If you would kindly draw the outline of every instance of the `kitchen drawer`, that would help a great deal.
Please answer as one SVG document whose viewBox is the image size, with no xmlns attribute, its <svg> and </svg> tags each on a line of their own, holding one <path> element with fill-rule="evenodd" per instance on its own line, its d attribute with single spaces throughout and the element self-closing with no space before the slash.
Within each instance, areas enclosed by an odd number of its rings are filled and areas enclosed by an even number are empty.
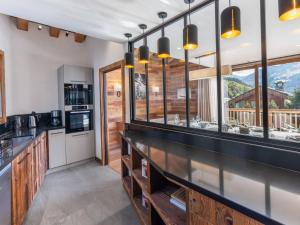
<svg viewBox="0 0 300 225">
<path fill-rule="evenodd" d="M 218 225 L 262 225 L 261 223 L 251 218 L 247 217 L 247 216 L 236 211 L 220 203 L 217 203 L 216 206 L 217 217 L 216 217 Z"/>
<path fill-rule="evenodd" d="M 212 199 L 205 196 L 195 191 L 191 190 L 189 192 L 189 212 L 190 210 L 189 217 L 190 225 L 197 225 L 201 224 L 206 225 L 215 225 L 216 223 L 216 202 Z"/>
<path fill-rule="evenodd" d="M 94 131 L 85 131 L 87 132 L 82 132 L 67 134 L 66 137 L 66 148 L 67 164 L 68 164 L 95 157 L 95 138 Z"/>
</svg>

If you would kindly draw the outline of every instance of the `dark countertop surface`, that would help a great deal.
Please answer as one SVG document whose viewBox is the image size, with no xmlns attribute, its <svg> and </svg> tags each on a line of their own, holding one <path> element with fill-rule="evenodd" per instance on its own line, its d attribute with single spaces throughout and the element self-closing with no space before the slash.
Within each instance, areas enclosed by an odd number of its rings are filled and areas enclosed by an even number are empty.
<svg viewBox="0 0 300 225">
<path fill-rule="evenodd" d="M 13 161 L 22 151 L 26 149 L 26 147 L 30 145 L 34 140 L 37 137 L 45 131 L 65 128 L 61 126 L 57 127 L 45 126 L 41 126 L 43 127 L 39 127 L 30 129 L 26 128 L 9 132 L 6 134 L 2 135 L 2 139 L 13 139 L 12 143 L 11 150 L 9 154 L 2 158 L 0 158 L 0 171 Z"/>
<path fill-rule="evenodd" d="M 121 132 L 121 134 L 125 140 L 152 162 L 152 164 L 166 176 L 206 195 L 265 224 L 277 224 L 300 225 L 300 173 L 275 167 L 268 165 L 246 160 L 241 158 L 236 158 L 193 146 L 184 145 L 155 137 L 148 136 L 140 132 L 131 131 Z"/>
</svg>

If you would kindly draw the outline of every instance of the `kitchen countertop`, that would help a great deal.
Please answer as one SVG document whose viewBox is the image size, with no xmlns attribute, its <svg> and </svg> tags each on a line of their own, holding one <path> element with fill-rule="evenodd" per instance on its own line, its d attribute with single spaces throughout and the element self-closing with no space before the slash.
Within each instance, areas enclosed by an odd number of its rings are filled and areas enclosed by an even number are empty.
<svg viewBox="0 0 300 225">
<path fill-rule="evenodd" d="M 166 176 L 214 199 L 255 219 L 265 224 L 277 224 L 300 225 L 300 173 L 275 167 L 268 165 L 230 156 L 225 155 L 195 146 L 190 146 L 143 134 L 144 133 L 133 131 L 121 132 L 122 137 L 145 157 L 149 159 L 156 168 Z"/>
<path fill-rule="evenodd" d="M 11 154 L 8 156 L 2 159 L 0 159 L 0 171 L 4 168 L 10 163 L 24 150 L 33 142 L 36 137 L 37 137 L 45 131 L 59 129 L 65 128 L 61 126 L 57 127 L 47 126 L 41 126 L 43 127 L 32 128 L 30 129 L 26 128 L 9 132 L 7 134 L 1 135 L 6 139 L 13 138 L 14 140 L 13 142 Z"/>
</svg>

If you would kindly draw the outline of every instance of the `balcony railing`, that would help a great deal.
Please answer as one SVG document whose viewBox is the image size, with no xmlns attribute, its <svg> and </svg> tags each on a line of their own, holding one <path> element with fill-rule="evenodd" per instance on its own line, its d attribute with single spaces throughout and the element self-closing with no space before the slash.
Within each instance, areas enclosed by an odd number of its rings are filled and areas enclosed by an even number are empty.
<svg viewBox="0 0 300 225">
<path fill-rule="evenodd" d="M 280 128 L 285 127 L 288 125 L 295 128 L 299 128 L 300 126 L 300 109 L 269 109 L 269 127 L 274 128 Z M 229 108 L 228 111 L 228 116 L 226 120 L 229 120 L 230 123 L 245 124 L 251 126 L 262 126 L 262 111 L 259 112 L 260 116 L 259 120 L 256 120 L 256 110 L 254 109 L 242 108 Z"/>
</svg>

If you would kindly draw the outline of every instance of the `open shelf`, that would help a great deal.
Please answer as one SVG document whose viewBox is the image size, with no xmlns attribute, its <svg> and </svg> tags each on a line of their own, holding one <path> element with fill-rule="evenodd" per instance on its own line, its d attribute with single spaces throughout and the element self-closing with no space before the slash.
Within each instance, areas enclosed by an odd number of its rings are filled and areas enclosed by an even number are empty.
<svg viewBox="0 0 300 225">
<path fill-rule="evenodd" d="M 140 186 L 144 192 L 148 192 L 148 178 L 143 177 L 142 175 L 142 171 L 139 167 L 138 169 L 134 169 L 132 173 L 137 182 Z"/>
<path fill-rule="evenodd" d="M 154 225 L 166 225 L 157 212 L 153 206 L 151 206 L 151 224 Z"/>
<path fill-rule="evenodd" d="M 149 224 L 150 209 L 150 205 L 149 196 L 145 191 L 143 191 L 141 187 L 138 183 L 135 177 L 133 175 L 132 182 L 132 201 L 138 215 L 142 223 L 142 224 L 147 225 Z M 143 194 L 144 196 L 144 197 L 147 202 L 148 207 L 147 208 L 143 206 L 142 202 L 143 200 Z"/>
<path fill-rule="evenodd" d="M 142 204 L 142 196 L 140 195 L 133 197 L 133 202 L 134 206 L 136 209 L 142 223 L 142 224 L 147 225 L 149 224 L 149 212 L 148 210 L 150 209 L 146 209 Z"/>
<path fill-rule="evenodd" d="M 152 193 L 150 199 L 152 205 L 156 210 L 159 215 L 166 225 L 167 224 L 186 225 L 187 223 L 187 212 L 177 207 L 170 202 L 171 198 L 171 195 L 181 188 L 181 187 L 169 181 L 164 181 L 164 185 L 159 189 Z"/>
<path fill-rule="evenodd" d="M 131 147 L 131 154 L 128 154 L 129 147 L 125 142 L 124 144 L 122 158 L 122 173 L 124 188 L 131 198 L 133 206 L 140 220 L 141 224 L 146 225 L 187 225 L 187 213 L 183 210 L 177 207 L 170 202 L 171 198 L 171 195 L 182 187 L 167 179 L 155 168 L 151 164 L 148 159 L 144 159 L 144 156 L 137 150 Z M 147 199 L 148 203 L 148 207 L 146 209 L 143 205 L 143 198 Z M 145 173 L 147 174 L 147 178 L 141 175 L 143 166 L 145 169 Z"/>
<path fill-rule="evenodd" d="M 129 196 L 131 196 L 132 185 L 131 182 L 131 177 L 129 176 L 125 176 L 127 177 L 123 177 L 123 185 Z"/>
<path fill-rule="evenodd" d="M 121 158 L 124 163 L 128 169 L 131 169 L 131 162 L 130 155 L 123 155 Z"/>
</svg>

